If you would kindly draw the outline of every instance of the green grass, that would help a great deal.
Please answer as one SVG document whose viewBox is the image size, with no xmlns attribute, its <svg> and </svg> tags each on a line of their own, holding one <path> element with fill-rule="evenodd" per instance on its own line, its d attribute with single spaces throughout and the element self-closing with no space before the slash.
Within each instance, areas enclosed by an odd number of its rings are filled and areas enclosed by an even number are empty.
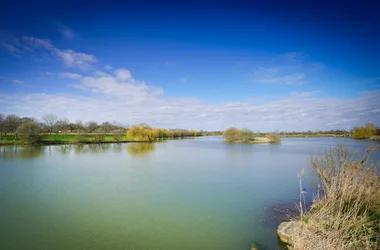
<svg viewBox="0 0 380 250">
<path fill-rule="evenodd" d="M 85 143 L 109 142 L 126 142 L 130 141 L 125 134 L 117 134 L 119 135 L 111 134 L 103 135 L 101 134 L 62 134 L 42 134 L 41 137 L 41 144 L 62 144 Z M 15 141 L 15 136 L 9 134 L 5 136 L 3 135 L 1 136 L 0 145 L 8 145 L 23 144 L 22 140 L 18 137 Z M 101 137 L 101 141 L 97 141 L 97 137 Z M 104 140 L 102 137 L 104 136 Z"/>
<path fill-rule="evenodd" d="M 66 135 L 62 134 L 51 134 L 47 135 L 42 135 L 41 141 L 46 144 L 51 143 L 64 143 L 62 144 L 71 143 L 88 143 L 97 142 L 95 137 L 99 136 L 101 137 L 104 135 L 92 134 L 70 134 Z M 104 140 L 101 142 L 122 142 L 129 141 L 128 137 L 124 134 L 120 135 L 108 134 L 104 136 Z M 115 139 L 116 135 L 118 138 L 118 140 Z"/>
</svg>

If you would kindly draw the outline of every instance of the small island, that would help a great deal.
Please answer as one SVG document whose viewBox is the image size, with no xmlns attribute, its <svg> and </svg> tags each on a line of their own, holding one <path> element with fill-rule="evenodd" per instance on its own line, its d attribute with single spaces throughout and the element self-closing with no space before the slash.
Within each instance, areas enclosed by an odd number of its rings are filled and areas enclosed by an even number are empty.
<svg viewBox="0 0 380 250">
<path fill-rule="evenodd" d="M 254 133 L 250 130 L 245 128 L 240 130 L 236 128 L 232 127 L 225 130 L 223 134 L 224 140 L 225 142 L 230 143 L 254 144 L 269 144 L 280 143 L 282 139 L 278 136 L 274 134 L 269 133 L 263 134 L 256 134 Z"/>
</svg>

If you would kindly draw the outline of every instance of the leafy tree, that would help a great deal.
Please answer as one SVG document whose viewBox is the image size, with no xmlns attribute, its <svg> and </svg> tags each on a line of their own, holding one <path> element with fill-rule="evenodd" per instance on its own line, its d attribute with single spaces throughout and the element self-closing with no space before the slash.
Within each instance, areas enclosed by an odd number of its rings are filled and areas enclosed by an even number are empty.
<svg viewBox="0 0 380 250">
<path fill-rule="evenodd" d="M 140 125 L 135 125 L 129 128 L 127 132 L 127 136 L 131 139 L 137 141 L 151 142 L 155 140 L 155 134 L 152 128 L 148 126 L 145 124 L 144 123 L 142 127 L 140 123 Z"/>
<path fill-rule="evenodd" d="M 40 127 L 35 122 L 31 121 L 24 123 L 18 127 L 17 131 L 17 135 L 18 133 L 25 144 L 35 144 L 39 142 L 40 140 Z"/>
<path fill-rule="evenodd" d="M 57 120 L 57 116 L 56 116 L 53 114 L 47 114 L 42 117 L 42 121 L 43 120 L 45 124 L 47 129 L 48 129 L 49 133 L 52 133 L 56 124 Z"/>
<path fill-rule="evenodd" d="M 355 127 L 352 131 L 352 137 L 356 139 L 366 139 L 377 134 L 377 130 L 374 124 L 372 123 L 367 123 L 366 126 L 361 126 Z"/>
</svg>

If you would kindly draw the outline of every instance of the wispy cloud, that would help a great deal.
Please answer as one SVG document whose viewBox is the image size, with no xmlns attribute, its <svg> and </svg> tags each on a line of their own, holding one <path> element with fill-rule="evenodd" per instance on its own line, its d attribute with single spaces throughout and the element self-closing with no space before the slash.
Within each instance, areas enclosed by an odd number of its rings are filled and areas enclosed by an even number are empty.
<svg viewBox="0 0 380 250">
<path fill-rule="evenodd" d="M 16 80 L 12 80 L 12 83 L 17 84 L 22 84 L 23 82 L 24 81 L 20 80 L 14 79 Z"/>
<path fill-rule="evenodd" d="M 67 40 L 71 41 L 74 40 L 77 35 L 76 34 L 73 30 L 69 29 L 68 27 L 61 23 L 57 22 L 58 23 L 54 23 L 55 26 L 57 30 L 62 36 L 64 38 Z"/>
<path fill-rule="evenodd" d="M 371 78 L 363 79 L 361 82 L 361 84 L 373 84 L 380 83 L 380 77 L 375 77 Z"/>
<path fill-rule="evenodd" d="M 266 62 L 262 62 L 261 65 L 254 68 L 251 80 L 254 83 L 262 84 L 283 85 L 292 85 L 297 86 L 304 85 L 308 80 L 308 75 L 314 72 L 317 72 L 323 69 L 324 66 L 323 63 L 317 62 L 309 62 L 306 55 L 302 53 L 289 53 L 282 55 L 278 56 Z"/>
<path fill-rule="evenodd" d="M 109 65 L 105 65 L 104 68 L 105 70 L 110 71 L 114 68 L 113 67 Z"/>
<path fill-rule="evenodd" d="M 75 51 L 71 49 L 67 49 L 63 50 L 57 48 L 50 40 L 33 37 L 24 36 L 21 39 L 13 37 L 6 42 L 0 39 L 0 46 L 4 48 L 14 55 L 21 55 L 22 53 L 34 51 L 39 50 L 44 50 L 49 52 L 49 55 L 54 57 L 60 60 L 65 66 L 70 67 L 84 69 L 91 69 L 93 64 L 97 62 L 97 58 L 93 55 Z"/>
<path fill-rule="evenodd" d="M 185 77 L 182 77 L 178 78 L 178 81 L 183 84 L 186 84 L 188 81 L 189 80 Z"/>
<path fill-rule="evenodd" d="M 13 54 L 17 54 L 21 53 L 21 51 L 18 47 L 14 45 L 1 40 L 0 41 L 0 46 L 7 50 L 11 53 Z"/>
<path fill-rule="evenodd" d="M 31 47 L 35 49 L 44 49 L 50 51 L 52 55 L 59 59 L 68 67 L 74 67 L 82 69 L 87 69 L 91 68 L 91 64 L 96 63 L 98 59 L 94 55 L 78 52 L 71 49 L 61 50 L 55 47 L 50 40 L 37 38 L 33 37 L 23 37 L 23 40 Z"/>
<path fill-rule="evenodd" d="M 73 79 L 73 80 L 82 78 L 82 75 L 74 73 L 67 72 L 63 72 L 58 74 L 59 76 L 64 78 Z"/>
</svg>

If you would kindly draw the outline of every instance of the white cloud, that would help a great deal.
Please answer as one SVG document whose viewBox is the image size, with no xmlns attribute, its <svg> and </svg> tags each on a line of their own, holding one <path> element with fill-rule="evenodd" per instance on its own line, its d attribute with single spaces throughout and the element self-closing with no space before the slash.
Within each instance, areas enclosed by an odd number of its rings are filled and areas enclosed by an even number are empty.
<svg viewBox="0 0 380 250">
<path fill-rule="evenodd" d="M 246 127 L 256 131 L 287 131 L 337 129 L 349 129 L 355 126 L 370 121 L 380 124 L 380 116 L 378 115 L 380 108 L 379 98 L 380 90 L 363 92 L 354 97 L 346 99 L 340 99 L 316 97 L 318 91 L 302 92 L 292 92 L 287 96 L 276 100 L 268 101 L 261 100 L 260 104 L 255 104 L 250 101 L 230 102 L 217 105 L 209 104 L 195 98 L 182 98 L 172 99 L 164 98 L 162 94 L 163 90 L 159 88 L 155 88 L 133 78 L 132 74 L 126 69 L 118 69 L 111 75 L 90 75 L 79 78 L 78 87 L 87 92 L 86 97 L 76 95 L 36 93 L 32 94 L 0 94 L 0 104 L 7 113 L 16 113 L 22 116 L 33 116 L 40 117 L 47 113 L 55 113 L 62 117 L 66 117 L 74 121 L 80 119 L 85 121 L 96 120 L 100 122 L 108 120 L 115 120 L 121 123 L 130 124 L 145 122 L 154 126 L 160 126 L 170 128 L 189 128 L 215 130 L 224 129 L 231 126 Z"/>
<path fill-rule="evenodd" d="M 24 82 L 21 80 L 12 80 L 12 83 L 17 84 L 21 84 Z"/>
<path fill-rule="evenodd" d="M 77 52 L 70 49 L 65 50 L 61 50 L 55 49 L 54 51 L 58 57 L 62 60 L 65 65 L 69 67 L 85 68 L 89 68 L 91 64 L 97 62 L 97 60 L 95 56 L 88 54 Z"/>
<path fill-rule="evenodd" d="M 60 75 L 58 76 L 62 77 L 75 80 L 75 79 L 79 79 L 82 78 L 82 75 L 74 73 L 64 72 L 58 74 Z"/>
<path fill-rule="evenodd" d="M 121 81 L 133 81 L 132 75 L 131 74 L 129 70 L 127 69 L 118 69 L 114 71 L 116 78 Z"/>
</svg>

